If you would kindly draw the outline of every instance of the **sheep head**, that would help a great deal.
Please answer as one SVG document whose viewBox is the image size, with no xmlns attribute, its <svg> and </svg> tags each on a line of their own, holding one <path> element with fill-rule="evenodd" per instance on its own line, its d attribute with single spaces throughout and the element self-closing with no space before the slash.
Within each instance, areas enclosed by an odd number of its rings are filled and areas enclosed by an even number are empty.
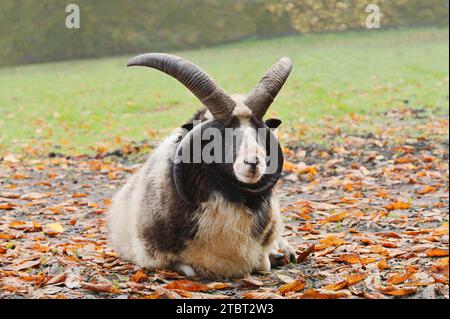
<svg viewBox="0 0 450 319">
<path fill-rule="evenodd" d="M 157 69 L 175 78 L 194 94 L 207 109 L 203 122 L 183 126 L 185 130 L 174 155 L 174 168 L 173 175 L 179 193 L 183 199 L 190 202 L 190 197 L 186 195 L 186 187 L 193 187 L 184 183 L 184 174 L 189 174 L 193 166 L 206 165 L 211 168 L 231 185 L 247 193 L 258 194 L 271 189 L 280 177 L 283 161 L 283 157 L 280 145 L 273 132 L 282 122 L 277 119 L 262 120 L 264 116 L 278 93 L 287 79 L 292 68 L 292 63 L 289 58 L 283 57 L 277 62 L 265 73 L 257 86 L 249 93 L 245 95 L 238 94 L 230 95 L 220 88 L 210 76 L 193 63 L 172 55 L 157 53 L 150 53 L 137 56 L 129 61 L 128 66 L 145 66 Z"/>
</svg>

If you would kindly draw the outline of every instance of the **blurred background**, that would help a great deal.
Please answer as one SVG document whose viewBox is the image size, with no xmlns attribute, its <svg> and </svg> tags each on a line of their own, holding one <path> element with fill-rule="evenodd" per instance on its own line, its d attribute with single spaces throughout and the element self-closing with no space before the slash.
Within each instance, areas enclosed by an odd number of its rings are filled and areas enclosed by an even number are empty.
<svg viewBox="0 0 450 319">
<path fill-rule="evenodd" d="M 175 53 L 192 60 L 207 71 L 230 93 L 248 91 L 255 85 L 265 70 L 281 56 L 289 56 L 294 62 L 294 70 L 272 111 L 294 129 L 318 123 L 325 115 L 371 114 L 393 107 L 408 105 L 448 110 L 448 39 L 449 5 L 447 0 L 384 0 L 376 1 L 348 0 L 250 0 L 246 1 L 218 0 L 84 0 L 72 1 L 80 7 L 80 29 L 67 29 L 66 22 L 68 1 L 54 0 L 0 0 L 0 154 L 22 151 L 33 153 L 52 151 L 67 153 L 91 152 L 142 139 L 155 139 L 183 121 L 200 105 L 177 81 L 155 71 L 125 68 L 126 61 L 135 54 L 158 51 Z M 378 5 L 381 12 L 380 29 L 368 29 L 366 6 L 371 3 Z"/>
</svg>

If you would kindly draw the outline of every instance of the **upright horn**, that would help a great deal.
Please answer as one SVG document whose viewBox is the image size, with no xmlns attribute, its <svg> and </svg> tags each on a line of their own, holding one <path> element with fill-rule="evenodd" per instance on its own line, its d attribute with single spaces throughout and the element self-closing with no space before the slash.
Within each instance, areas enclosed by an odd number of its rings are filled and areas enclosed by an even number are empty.
<svg viewBox="0 0 450 319">
<path fill-rule="evenodd" d="M 279 61 L 274 64 L 264 75 L 257 86 L 248 94 L 244 100 L 244 103 L 252 110 L 254 115 L 259 119 L 262 119 L 278 93 L 287 79 L 292 69 L 292 61 L 286 57 L 282 57 Z"/>
<path fill-rule="evenodd" d="M 226 119 L 232 114 L 235 104 L 231 97 L 220 88 L 209 75 L 193 63 L 179 57 L 173 55 L 158 53 L 149 53 L 137 56 L 133 58 L 128 62 L 127 66 L 145 66 L 153 68 L 163 72 L 175 78 L 194 94 L 212 114 L 215 119 Z"/>
</svg>

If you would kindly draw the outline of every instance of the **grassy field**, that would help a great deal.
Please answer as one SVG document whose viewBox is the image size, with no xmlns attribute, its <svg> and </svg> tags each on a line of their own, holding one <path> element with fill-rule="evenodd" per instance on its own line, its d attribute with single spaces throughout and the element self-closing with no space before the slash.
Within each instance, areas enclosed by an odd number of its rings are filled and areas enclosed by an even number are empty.
<svg viewBox="0 0 450 319">
<path fill-rule="evenodd" d="M 254 40 L 194 51 L 173 52 L 197 63 L 216 79 L 228 93 L 247 92 L 256 84 L 265 70 L 281 56 L 289 56 L 294 62 L 294 69 L 287 84 L 271 109 L 271 113 L 290 125 L 301 122 L 312 126 L 325 115 L 342 116 L 352 112 L 358 114 L 375 114 L 387 109 L 404 105 L 405 101 L 413 108 L 436 108 L 448 113 L 448 39 L 448 28 L 352 32 L 289 37 L 267 40 Z M 199 106 L 196 98 L 173 79 L 159 72 L 141 68 L 126 69 L 125 64 L 131 56 L 26 66 L 0 69 L 0 155 L 10 152 L 18 152 L 25 147 L 36 148 L 74 154 L 89 151 L 103 142 L 110 148 L 113 144 L 148 138 L 157 138 L 188 118 Z"/>
</svg>

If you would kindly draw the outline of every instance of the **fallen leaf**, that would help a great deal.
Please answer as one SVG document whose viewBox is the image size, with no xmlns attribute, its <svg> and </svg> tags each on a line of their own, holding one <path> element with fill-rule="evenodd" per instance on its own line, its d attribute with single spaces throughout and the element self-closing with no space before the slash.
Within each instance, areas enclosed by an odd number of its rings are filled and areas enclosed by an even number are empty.
<svg viewBox="0 0 450 319">
<path fill-rule="evenodd" d="M 349 297 L 349 295 L 341 292 L 333 292 L 321 291 L 314 289 L 310 289 L 306 291 L 298 298 L 305 299 L 333 299 L 344 298 Z"/>
<path fill-rule="evenodd" d="M 432 186 L 424 186 L 424 187 L 416 191 L 417 194 L 422 194 L 420 195 L 427 194 L 433 192 L 437 191 L 436 190 L 436 188 Z"/>
<path fill-rule="evenodd" d="M 143 270 L 139 270 L 139 271 L 132 275 L 130 278 L 131 281 L 136 283 L 140 283 L 146 281 L 148 279 L 148 275 Z"/>
<path fill-rule="evenodd" d="M 417 292 L 417 288 L 413 287 L 408 287 L 406 288 L 395 289 L 384 291 L 382 291 L 382 293 L 394 296 L 405 296 L 414 294 Z"/>
<path fill-rule="evenodd" d="M 297 263 L 300 263 L 306 260 L 309 255 L 315 250 L 315 245 L 313 244 L 309 246 L 305 251 L 298 255 L 297 260 L 296 258 Z"/>
<path fill-rule="evenodd" d="M 47 225 L 46 226 L 44 229 L 44 233 L 50 236 L 53 236 L 58 235 L 64 232 L 64 230 L 63 226 L 59 223 L 51 223 Z"/>
<path fill-rule="evenodd" d="M 164 286 L 165 289 L 176 289 L 186 291 L 198 292 L 201 291 L 207 291 L 211 289 L 207 286 L 207 285 L 196 282 L 195 282 L 188 280 L 178 280 L 170 283 Z"/>
<path fill-rule="evenodd" d="M 430 249 L 425 252 L 428 257 L 444 257 L 449 256 L 449 250 L 439 249 Z"/>
<path fill-rule="evenodd" d="M 388 269 L 389 267 L 389 266 L 386 260 L 384 259 L 383 259 L 379 261 L 377 265 L 379 269 L 384 270 L 384 269 Z"/>
<path fill-rule="evenodd" d="M 304 279 L 302 278 L 300 278 L 291 283 L 285 284 L 278 288 L 278 291 L 283 295 L 284 295 L 291 292 L 296 292 L 302 290 L 306 285 L 306 283 Z"/>
<path fill-rule="evenodd" d="M 207 287 L 212 290 L 220 290 L 227 289 L 233 286 L 232 285 L 231 283 L 216 282 L 212 282 L 212 283 L 207 284 Z"/>
<path fill-rule="evenodd" d="M 320 221 L 319 223 L 323 225 L 329 222 L 336 222 L 341 221 L 347 217 L 348 217 L 349 213 L 345 211 L 339 213 L 333 214 Z"/>
<path fill-rule="evenodd" d="M 12 268 L 14 271 L 18 271 L 31 268 L 34 268 L 40 265 L 42 261 L 39 259 L 35 260 L 33 260 L 27 261 L 21 264 L 13 266 Z"/>
<path fill-rule="evenodd" d="M 269 292 L 260 292 L 257 291 L 253 292 L 249 292 L 242 294 L 242 297 L 245 299 L 283 299 L 283 297 L 279 295 Z"/>
<path fill-rule="evenodd" d="M 5 203 L 7 204 L 0 204 L 0 210 L 13 210 L 15 206 L 14 205 L 10 203 Z"/>
<path fill-rule="evenodd" d="M 411 208 L 411 204 L 406 202 L 402 202 L 398 201 L 400 202 L 395 202 L 391 203 L 384 207 L 386 208 L 386 209 L 391 211 L 392 210 L 407 210 Z"/>
<path fill-rule="evenodd" d="M 82 282 L 81 285 L 82 288 L 93 292 L 116 293 L 119 291 L 110 283 L 94 283 Z"/>
<path fill-rule="evenodd" d="M 394 274 L 387 278 L 387 282 L 394 285 L 401 283 L 405 281 L 411 277 L 416 271 L 416 269 L 412 267 L 407 267 L 405 271 L 403 273 L 399 274 Z"/>
</svg>

